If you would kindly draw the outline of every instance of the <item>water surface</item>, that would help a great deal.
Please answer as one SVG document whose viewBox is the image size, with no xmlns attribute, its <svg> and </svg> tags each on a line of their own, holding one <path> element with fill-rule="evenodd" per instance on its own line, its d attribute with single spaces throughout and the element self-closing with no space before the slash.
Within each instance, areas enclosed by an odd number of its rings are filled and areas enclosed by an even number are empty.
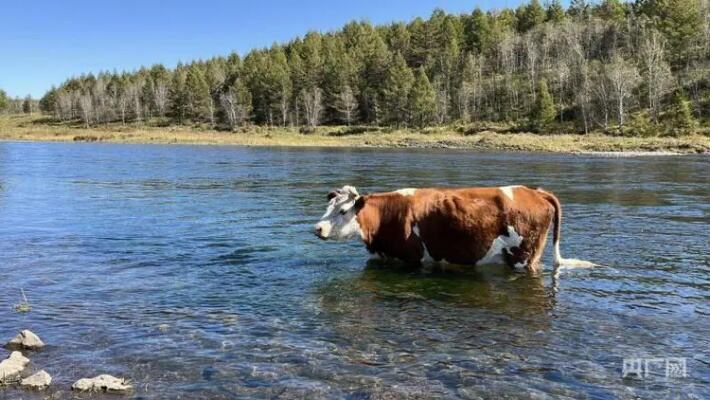
<svg viewBox="0 0 710 400">
<path fill-rule="evenodd" d="M 137 388 L 129 398 L 353 398 L 709 398 L 710 268 L 709 255 L 710 169 L 707 156 L 616 158 L 565 155 L 376 150 L 300 149 L 96 144 L 0 143 L 0 338 L 10 339 L 19 329 L 31 328 L 49 344 L 43 352 L 29 354 L 35 365 L 53 375 L 56 397 L 62 399 L 75 379 L 105 373 L 130 378 Z M 543 187 L 559 195 L 565 212 L 562 251 L 565 256 L 592 260 L 608 267 L 564 273 L 553 283 L 549 266 L 539 278 L 516 274 L 496 267 L 462 273 L 408 272 L 369 262 L 362 243 L 321 243 L 311 233 L 311 227 L 324 211 L 326 191 L 344 184 L 356 185 L 361 192 L 428 186 L 480 186 L 518 184 Z M 686 357 L 689 376 L 678 380 L 655 376 L 643 380 L 621 379 L 623 357 Z M 23 399 L 42 397 L 10 388 L 0 390 L 0 398 Z M 12 307 L 20 301 L 20 287 L 25 289 L 33 310 L 18 314 Z"/>
</svg>

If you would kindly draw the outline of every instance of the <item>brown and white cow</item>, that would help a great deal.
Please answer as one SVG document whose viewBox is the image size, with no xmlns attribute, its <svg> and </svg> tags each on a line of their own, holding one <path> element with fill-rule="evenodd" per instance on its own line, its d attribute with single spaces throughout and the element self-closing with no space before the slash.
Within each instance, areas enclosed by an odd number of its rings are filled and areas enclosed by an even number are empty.
<svg viewBox="0 0 710 400">
<path fill-rule="evenodd" d="M 328 209 L 315 227 L 315 234 L 322 239 L 344 240 L 360 237 L 370 252 L 386 258 L 396 258 L 415 265 L 428 260 L 467 265 L 505 264 L 517 270 L 538 271 L 540 259 L 544 249 L 549 227 L 554 222 L 554 265 L 566 264 L 570 266 L 593 266 L 585 261 L 561 258 L 559 248 L 562 211 L 558 200 L 551 192 L 519 186 L 449 189 L 403 189 L 391 192 L 360 195 L 353 186 L 345 186 L 328 194 Z"/>
</svg>

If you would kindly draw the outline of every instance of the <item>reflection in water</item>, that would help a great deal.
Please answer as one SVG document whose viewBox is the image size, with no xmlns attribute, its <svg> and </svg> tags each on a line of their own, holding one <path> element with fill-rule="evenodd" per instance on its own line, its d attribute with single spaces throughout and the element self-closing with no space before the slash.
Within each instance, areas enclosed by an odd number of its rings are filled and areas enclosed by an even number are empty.
<svg viewBox="0 0 710 400">
<path fill-rule="evenodd" d="M 37 332 L 49 345 L 31 357 L 34 364 L 53 374 L 53 389 L 43 394 L 0 388 L 0 399 L 70 398 L 69 385 L 79 377 L 108 373 L 133 379 L 137 398 L 300 398 L 400 399 L 405 398 L 522 398 L 709 398 L 710 376 L 702 353 L 708 347 L 710 267 L 707 257 L 710 174 L 705 156 L 618 159 L 580 156 L 354 149 L 299 149 L 27 143 L 0 143 L 0 335 L 9 338 L 25 327 Z M 591 270 L 553 271 L 548 267 L 537 278 L 494 267 L 456 272 L 402 270 L 367 260 L 368 254 L 359 243 L 321 243 L 309 231 L 321 213 L 326 191 L 344 184 L 355 184 L 362 193 L 408 187 L 526 185 L 543 187 L 558 194 L 564 206 L 562 253 L 610 266 Z M 628 357 L 688 357 L 689 378 L 679 381 L 636 382 L 620 379 L 621 359 Z M 21 288 L 25 289 L 32 305 L 30 314 L 13 313 Z"/>
</svg>

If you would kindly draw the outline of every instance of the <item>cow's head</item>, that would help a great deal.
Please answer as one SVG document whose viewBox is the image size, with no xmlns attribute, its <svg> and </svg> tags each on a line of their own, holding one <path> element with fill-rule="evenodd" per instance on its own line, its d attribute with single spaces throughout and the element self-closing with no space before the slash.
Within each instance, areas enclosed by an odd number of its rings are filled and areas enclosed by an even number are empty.
<svg viewBox="0 0 710 400">
<path fill-rule="evenodd" d="M 359 236 L 361 232 L 356 216 L 364 201 L 355 188 L 347 185 L 340 188 L 327 194 L 328 204 L 326 211 L 314 228 L 315 235 L 324 240 L 330 239 L 339 240 L 344 240 L 353 238 Z"/>
</svg>

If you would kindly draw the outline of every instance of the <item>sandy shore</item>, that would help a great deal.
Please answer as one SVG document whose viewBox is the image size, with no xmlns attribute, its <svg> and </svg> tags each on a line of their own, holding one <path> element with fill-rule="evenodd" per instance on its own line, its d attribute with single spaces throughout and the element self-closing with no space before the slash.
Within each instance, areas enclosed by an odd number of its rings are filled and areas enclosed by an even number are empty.
<svg viewBox="0 0 710 400">
<path fill-rule="evenodd" d="M 485 151 L 517 151 L 579 153 L 603 156 L 630 156 L 710 153 L 710 136 L 694 135 L 679 137 L 624 137 L 595 134 L 584 135 L 572 134 L 543 135 L 530 133 L 502 133 L 484 129 L 471 135 L 450 127 L 430 128 L 424 130 L 338 127 L 319 127 L 313 133 L 303 134 L 296 128 L 251 127 L 234 132 L 229 132 L 185 126 L 171 126 L 167 127 L 113 124 L 88 128 L 75 124 L 55 124 L 40 116 L 2 116 L 0 120 L 0 140 L 11 141 L 40 141 L 181 144 L 263 146 L 373 147 L 392 148 L 433 148 L 466 149 Z"/>
</svg>

